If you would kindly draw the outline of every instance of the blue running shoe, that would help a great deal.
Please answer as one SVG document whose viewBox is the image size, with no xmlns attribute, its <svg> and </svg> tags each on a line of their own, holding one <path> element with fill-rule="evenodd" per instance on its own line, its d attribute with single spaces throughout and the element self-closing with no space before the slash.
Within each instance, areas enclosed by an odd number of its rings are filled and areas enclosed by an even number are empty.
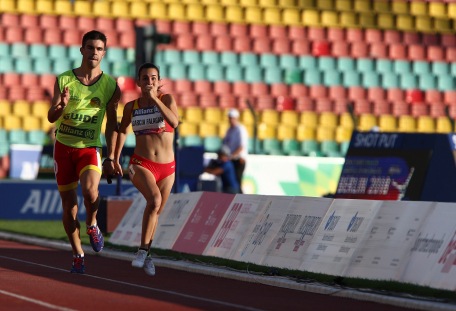
<svg viewBox="0 0 456 311">
<path fill-rule="evenodd" d="M 73 273 L 79 274 L 83 274 L 85 273 L 84 262 L 84 258 L 82 257 L 76 257 L 73 259 L 72 266 L 70 272 Z"/>
<path fill-rule="evenodd" d="M 89 235 L 90 241 L 92 247 L 95 252 L 99 252 L 103 249 L 104 245 L 104 238 L 100 230 L 99 229 L 97 224 L 95 224 L 95 225 L 88 228 L 87 229 L 87 234 Z"/>
</svg>

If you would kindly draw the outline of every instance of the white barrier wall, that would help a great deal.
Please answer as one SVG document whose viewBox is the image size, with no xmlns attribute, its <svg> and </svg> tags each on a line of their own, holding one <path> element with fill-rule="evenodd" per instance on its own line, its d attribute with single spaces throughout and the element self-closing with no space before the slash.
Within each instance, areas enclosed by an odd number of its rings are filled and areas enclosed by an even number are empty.
<svg viewBox="0 0 456 311">
<path fill-rule="evenodd" d="M 288 209 L 283 218 L 279 229 L 267 248 L 266 252 L 261 264 L 276 267 L 294 269 L 299 269 L 303 256 L 307 249 L 322 220 L 333 201 L 332 199 L 324 198 L 298 197 L 294 197 L 289 204 Z"/>
<path fill-rule="evenodd" d="M 379 201 L 280 196 L 234 195 L 206 192 L 178 194 L 171 196 L 159 218 L 158 227 L 153 246 L 195 254 L 201 254 L 283 268 L 297 269 L 334 275 L 373 279 L 396 280 L 456 291 L 456 210 L 456 203 L 445 203 L 406 201 Z M 142 196 L 138 195 L 109 240 L 110 243 L 134 246 L 139 244 L 142 216 L 146 203 Z"/>
<path fill-rule="evenodd" d="M 187 193 L 171 194 L 161 214 L 160 214 L 156 232 L 153 240 L 152 247 L 167 249 L 171 249 L 190 215 L 193 212 L 194 208 L 202 196 L 203 192 L 193 192 L 191 193 Z"/>
<path fill-rule="evenodd" d="M 224 258 L 231 258 L 239 243 L 243 240 L 245 235 L 248 234 L 248 230 L 258 215 L 260 208 L 266 199 L 267 196 L 238 194 L 232 202 L 202 255 L 206 255 Z"/>
<path fill-rule="evenodd" d="M 384 201 L 380 206 L 376 215 L 369 226 L 366 231 L 366 239 L 359 246 L 358 250 L 354 256 L 345 275 L 352 277 L 360 277 L 374 279 L 395 280 L 399 280 L 410 256 L 412 248 L 422 224 L 430 212 L 434 209 L 435 203 L 431 202 L 401 201 Z"/>
<path fill-rule="evenodd" d="M 283 219 L 287 213 L 288 206 L 293 197 L 279 196 L 267 196 L 260 209 L 259 214 L 249 228 L 230 259 L 259 264 L 261 263 L 266 253 L 267 248 L 271 241 L 277 233 L 280 228 Z"/>
<path fill-rule="evenodd" d="M 363 238 L 367 228 L 370 222 L 376 213 L 382 201 L 340 199 L 342 200 L 334 200 L 304 255 L 300 269 L 313 272 L 317 272 L 336 275 L 343 275 L 351 261 L 352 256 Z"/>
</svg>

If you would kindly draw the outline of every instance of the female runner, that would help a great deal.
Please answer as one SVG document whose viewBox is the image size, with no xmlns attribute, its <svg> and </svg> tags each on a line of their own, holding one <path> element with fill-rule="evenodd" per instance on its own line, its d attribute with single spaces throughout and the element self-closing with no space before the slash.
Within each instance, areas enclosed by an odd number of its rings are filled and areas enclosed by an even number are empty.
<svg viewBox="0 0 456 311">
<path fill-rule="evenodd" d="M 132 267 L 143 268 L 148 275 L 155 276 L 155 268 L 149 253 L 152 241 L 157 227 L 158 217 L 166 203 L 174 182 L 175 165 L 173 147 L 173 131 L 178 125 L 178 112 L 176 102 L 172 95 L 159 93 L 160 83 L 159 67 L 151 63 L 144 63 L 138 70 L 137 84 L 141 89 L 141 97 L 126 104 L 124 109 L 115 151 L 115 168 L 123 176 L 120 161 L 120 154 L 125 142 L 129 125 L 132 124 L 132 128 L 136 137 L 136 145 L 128 167 L 130 180 L 133 184 L 142 194 L 147 202 L 143 217 L 141 237 L 141 244 L 135 258 L 132 262 Z"/>
</svg>

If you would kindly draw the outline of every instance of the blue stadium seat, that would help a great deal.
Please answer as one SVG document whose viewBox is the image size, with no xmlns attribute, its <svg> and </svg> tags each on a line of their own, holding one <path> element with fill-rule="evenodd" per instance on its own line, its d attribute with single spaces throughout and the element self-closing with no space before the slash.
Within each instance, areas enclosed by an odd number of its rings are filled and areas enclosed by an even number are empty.
<svg viewBox="0 0 456 311">
<path fill-rule="evenodd" d="M 30 58 L 16 58 L 14 62 L 14 70 L 18 73 L 22 74 L 23 73 L 31 73 L 33 72 L 32 59 Z"/>
<path fill-rule="evenodd" d="M 58 59 L 67 58 L 68 51 L 67 50 L 66 46 L 62 45 L 50 45 L 48 51 L 48 56 L 52 59 Z"/>
<path fill-rule="evenodd" d="M 371 72 L 375 71 L 374 66 L 375 64 L 373 59 L 364 58 L 360 58 L 358 59 L 357 60 L 357 70 L 362 73 Z"/>
<path fill-rule="evenodd" d="M 101 61 L 100 65 L 100 69 L 105 73 L 111 75 L 112 73 L 112 64 L 109 60 L 105 59 Z M 76 64 L 75 68 L 80 66 L 81 61 L 74 61 L 75 65 Z"/>
<path fill-rule="evenodd" d="M 80 46 L 78 45 L 73 45 L 68 47 L 68 55 L 69 59 L 74 60 L 82 60 L 82 56 L 80 50 Z"/>
<path fill-rule="evenodd" d="M 262 69 L 261 67 L 257 65 L 258 66 L 246 66 L 244 70 L 244 81 L 246 81 L 248 83 L 262 82 L 263 78 Z"/>
<path fill-rule="evenodd" d="M 220 59 L 219 54 L 213 51 L 205 51 L 201 53 L 201 60 L 203 64 L 208 65 L 215 65 L 220 64 Z"/>
<path fill-rule="evenodd" d="M 29 56 L 29 51 L 28 47 L 26 43 L 12 43 L 10 49 L 11 47 L 11 52 L 10 50 L 11 56 L 12 56 L 16 58 L 25 58 Z"/>
<path fill-rule="evenodd" d="M 240 53 L 239 56 L 239 63 L 240 65 L 245 67 L 250 66 L 254 66 L 258 65 L 258 55 L 254 53 Z"/>
<path fill-rule="evenodd" d="M 6 57 L 0 57 L 0 73 L 10 72 L 14 72 L 13 59 L 14 58 Z"/>
<path fill-rule="evenodd" d="M 337 69 L 340 71 L 354 71 L 355 69 L 355 60 L 351 58 L 346 57 L 342 57 L 337 59 Z"/>
<path fill-rule="evenodd" d="M 10 144 L 23 144 L 27 143 L 26 134 L 26 133 L 24 130 L 20 129 L 16 130 L 10 130 L 8 133 L 8 140 Z"/>
<path fill-rule="evenodd" d="M 393 68 L 393 63 L 391 60 L 385 59 L 377 59 L 376 62 L 376 71 L 380 73 L 389 73 L 394 71 Z"/>
<path fill-rule="evenodd" d="M 407 89 L 418 88 L 417 78 L 415 74 L 408 72 L 410 73 L 404 73 L 400 75 L 400 87 L 403 89 Z"/>
<path fill-rule="evenodd" d="M 222 65 L 218 64 L 214 64 L 206 66 L 206 74 L 205 72 L 206 79 L 212 82 L 219 81 L 223 81 L 224 79 L 224 68 Z"/>
<path fill-rule="evenodd" d="M 201 63 L 200 53 L 194 50 L 189 50 L 185 51 L 182 51 L 182 61 L 183 63 L 188 65 L 193 64 L 197 64 Z"/>
<path fill-rule="evenodd" d="M 0 56 L 5 57 L 11 56 L 10 51 L 10 45 L 6 43 L 2 42 L 0 42 Z"/>
<path fill-rule="evenodd" d="M 361 84 L 360 74 L 358 72 L 354 71 L 346 71 L 348 72 L 343 72 L 343 84 L 345 87 L 360 86 Z"/>
<path fill-rule="evenodd" d="M 317 69 L 306 69 L 308 70 L 304 70 L 304 79 L 303 77 L 304 84 L 309 85 L 323 84 L 322 83 L 322 76 L 321 72 Z"/>
<path fill-rule="evenodd" d="M 367 72 L 363 73 L 362 82 L 363 87 L 365 88 L 376 87 L 381 87 L 380 76 L 377 72 L 372 72 L 374 71 L 371 72 Z"/>
<path fill-rule="evenodd" d="M 283 76 L 282 69 L 279 67 L 268 67 L 264 69 L 264 82 L 268 84 L 279 83 L 283 82 Z"/>
<path fill-rule="evenodd" d="M 260 66 L 262 66 L 264 68 L 268 67 L 272 67 L 279 66 L 278 56 L 274 54 L 264 53 L 266 54 L 260 54 L 259 58 Z"/>
<path fill-rule="evenodd" d="M 52 69 L 51 60 L 48 58 L 35 58 L 33 62 L 33 69 L 34 73 L 39 74 L 49 74 L 53 73 Z M 67 67 L 65 70 L 66 71 L 70 69 L 72 69 Z M 79 66 L 81 62 L 81 60 L 80 59 L 79 62 Z M 59 74 L 62 73 L 61 71 Z"/>
<path fill-rule="evenodd" d="M 393 88 L 399 88 L 400 86 L 399 79 L 399 75 L 395 73 L 391 72 L 386 72 L 382 74 L 382 87 L 386 89 Z"/>
<path fill-rule="evenodd" d="M 134 69 L 135 71 L 134 65 L 128 62 L 122 61 L 115 61 L 117 62 L 112 62 L 111 73 L 114 77 L 125 76 L 134 76 L 135 74 Z M 162 74 L 164 77 L 163 73 Z"/>
<path fill-rule="evenodd" d="M 325 86 L 329 86 L 342 85 L 342 75 L 337 70 L 333 69 L 331 70 L 327 70 L 323 71 L 323 83 Z"/>
<path fill-rule="evenodd" d="M 117 47 L 108 47 L 104 60 L 108 60 L 112 62 L 121 62 L 125 61 L 125 50 L 121 48 Z"/>
<path fill-rule="evenodd" d="M 418 76 L 418 88 L 422 90 L 428 90 L 437 89 L 437 81 L 435 76 L 431 74 L 427 74 L 424 73 Z"/>
<path fill-rule="evenodd" d="M 297 57 L 293 55 L 285 54 L 286 55 L 281 55 L 279 59 L 280 65 L 281 68 L 286 69 L 293 69 L 298 67 L 298 61 Z"/>
<path fill-rule="evenodd" d="M 304 55 L 299 57 L 299 68 L 302 69 L 306 70 L 311 69 L 316 69 L 318 68 L 317 63 L 317 61 L 315 57 L 307 55 Z"/>
<path fill-rule="evenodd" d="M 180 51 L 176 50 L 167 50 L 163 51 L 163 59 L 164 63 L 169 64 L 176 64 L 181 62 L 181 55 Z"/>
<path fill-rule="evenodd" d="M 412 64 L 413 73 L 418 75 L 423 74 L 429 74 L 430 72 L 430 63 L 426 61 L 414 61 Z"/>
<path fill-rule="evenodd" d="M 440 62 L 436 61 L 431 63 L 432 69 L 432 73 L 435 75 L 448 75 L 450 72 L 450 66 L 449 64 L 445 62 Z"/>
<path fill-rule="evenodd" d="M 436 78 L 438 79 L 437 86 L 438 90 L 443 91 L 445 91 L 454 90 L 455 86 L 454 77 L 450 75 L 441 75 Z"/>
<path fill-rule="evenodd" d="M 410 73 L 412 72 L 411 68 L 411 64 L 409 61 L 401 60 L 395 60 L 393 64 L 393 71 L 396 73 L 401 74 Z"/>
<path fill-rule="evenodd" d="M 328 71 L 335 70 L 336 68 L 336 59 L 332 57 L 327 57 L 323 56 L 318 59 L 318 69 L 322 71 Z"/>
<path fill-rule="evenodd" d="M 205 66 L 202 64 L 193 64 L 188 66 L 188 79 L 192 81 L 199 80 L 204 80 L 206 79 L 205 72 Z"/>
<path fill-rule="evenodd" d="M 187 77 L 187 73 L 186 66 L 183 64 L 177 63 L 175 64 L 170 64 L 168 70 L 168 76 L 171 80 L 175 80 L 186 79 Z"/>
<path fill-rule="evenodd" d="M 45 144 L 47 139 L 47 135 L 44 131 L 40 130 L 32 130 L 27 133 L 27 143 L 32 144 L 40 145 L 44 145 Z"/>
<path fill-rule="evenodd" d="M 237 54 L 233 52 L 223 52 L 221 53 L 220 54 L 220 60 L 221 64 L 226 66 L 230 66 L 234 64 L 238 64 L 238 58 L 239 60 L 238 54 Z"/>
<path fill-rule="evenodd" d="M 225 72 L 225 78 L 228 82 L 232 82 L 243 81 L 243 69 L 241 66 L 232 64 L 232 65 L 226 67 Z"/>
<path fill-rule="evenodd" d="M 71 69 L 72 65 L 71 61 L 68 59 L 58 59 L 53 61 L 53 70 L 52 70 L 55 75 L 57 75 L 61 74 L 61 73 Z M 102 60 L 101 64 L 106 63 L 106 60 Z"/>
</svg>

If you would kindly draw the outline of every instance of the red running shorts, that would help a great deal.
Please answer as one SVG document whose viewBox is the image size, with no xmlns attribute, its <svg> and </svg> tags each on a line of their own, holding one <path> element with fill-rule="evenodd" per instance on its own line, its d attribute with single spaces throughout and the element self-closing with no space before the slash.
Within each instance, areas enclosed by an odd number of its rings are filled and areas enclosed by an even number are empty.
<svg viewBox="0 0 456 311">
<path fill-rule="evenodd" d="M 142 157 L 140 157 L 135 154 L 130 158 L 129 169 L 130 179 L 132 179 L 135 173 L 132 164 L 138 165 L 143 167 L 151 171 L 154 176 L 157 183 L 167 177 L 171 175 L 175 172 L 175 161 L 173 160 L 172 162 L 164 164 L 151 161 Z"/>
<path fill-rule="evenodd" d="M 85 171 L 91 169 L 97 171 L 101 175 L 101 152 L 99 147 L 76 148 L 65 145 L 56 140 L 54 147 L 54 170 L 59 191 L 65 191 L 77 188 L 80 175 Z"/>
</svg>

